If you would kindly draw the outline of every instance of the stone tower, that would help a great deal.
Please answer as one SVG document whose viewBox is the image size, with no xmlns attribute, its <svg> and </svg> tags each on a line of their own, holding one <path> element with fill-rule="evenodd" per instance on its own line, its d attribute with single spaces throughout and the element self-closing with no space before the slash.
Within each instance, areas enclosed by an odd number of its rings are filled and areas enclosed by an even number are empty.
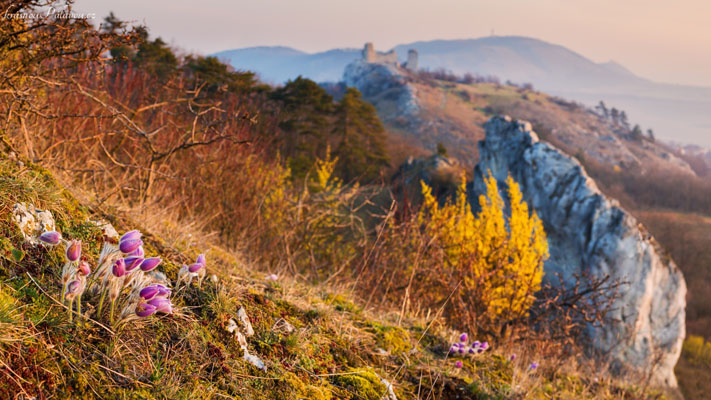
<svg viewBox="0 0 711 400">
<path fill-rule="evenodd" d="M 376 62 L 377 56 L 372 42 L 367 42 L 364 47 L 362 51 L 362 59 L 366 62 L 367 62 L 371 63 Z"/>
<path fill-rule="evenodd" d="M 409 49 L 408 54 L 407 60 L 405 66 L 408 70 L 412 71 L 416 71 L 418 68 L 418 54 L 417 50 L 413 49 Z"/>
</svg>

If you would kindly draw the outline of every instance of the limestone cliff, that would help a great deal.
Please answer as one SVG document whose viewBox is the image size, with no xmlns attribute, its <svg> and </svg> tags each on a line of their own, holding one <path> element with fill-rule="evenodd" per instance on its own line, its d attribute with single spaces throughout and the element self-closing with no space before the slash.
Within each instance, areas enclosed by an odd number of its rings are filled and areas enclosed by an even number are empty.
<svg viewBox="0 0 711 400">
<path fill-rule="evenodd" d="M 397 104 L 397 112 L 399 116 L 414 117 L 420 111 L 420 107 L 417 101 L 417 93 L 415 87 L 408 83 L 408 72 L 398 66 L 386 63 L 370 62 L 360 60 L 352 63 L 347 66 L 344 72 L 343 78 L 344 82 L 347 86 L 356 88 L 367 98 L 377 95 L 386 91 L 390 91 L 390 96 L 396 100 Z"/>
<path fill-rule="evenodd" d="M 485 140 L 479 142 L 480 163 L 475 167 L 474 194 L 483 193 L 482 178 L 489 170 L 501 185 L 509 173 L 520 185 L 525 199 L 536 211 L 544 223 L 549 239 L 551 258 L 545 263 L 545 274 L 549 280 L 556 272 L 563 276 L 567 286 L 574 284 L 573 276 L 584 272 L 593 276 L 609 275 L 615 280 L 625 282 L 614 305 L 611 321 L 600 327 L 588 326 L 589 350 L 607 357 L 616 370 L 637 372 L 640 377 L 651 377 L 651 384 L 676 387 L 676 380 L 673 370 L 680 353 L 685 331 L 685 305 L 686 285 L 682 275 L 673 261 L 663 255 L 660 247 L 641 225 L 614 200 L 603 195 L 578 161 L 550 145 L 539 141 L 529 122 L 513 121 L 507 117 L 494 117 L 485 124 L 486 134 Z"/>
</svg>

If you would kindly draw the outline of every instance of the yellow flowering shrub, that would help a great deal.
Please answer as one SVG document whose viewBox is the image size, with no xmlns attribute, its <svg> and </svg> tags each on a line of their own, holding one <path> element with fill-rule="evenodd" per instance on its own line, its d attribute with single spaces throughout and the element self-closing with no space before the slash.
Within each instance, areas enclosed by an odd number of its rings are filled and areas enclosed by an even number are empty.
<svg viewBox="0 0 711 400">
<path fill-rule="evenodd" d="M 476 324 L 501 322 L 525 316 L 534 300 L 534 293 L 540 289 L 544 261 L 548 256 L 547 238 L 541 222 L 535 213 L 530 212 L 517 183 L 509 176 L 506 182 L 510 209 L 506 214 L 504 199 L 500 196 L 496 180 L 492 177 L 486 178 L 486 194 L 479 197 L 480 212 L 474 216 L 466 194 L 466 184 L 464 176 L 454 199 L 441 206 L 429 187 L 422 182 L 423 204 L 417 217 L 417 221 L 428 245 L 421 259 L 439 261 L 434 269 L 449 282 L 443 286 L 458 293 L 451 300 L 455 315 L 469 312 L 475 314 L 468 322 Z M 450 293 L 441 293 L 434 301 L 439 301 Z"/>
<path fill-rule="evenodd" d="M 711 368 L 711 342 L 706 342 L 703 337 L 695 335 L 690 335 L 683 342 L 682 352 L 683 356 L 693 364 L 698 365 L 705 365 Z"/>
<path fill-rule="evenodd" d="M 267 189 L 260 215 L 261 220 L 268 228 L 268 244 L 272 251 L 277 247 L 281 253 L 275 255 L 272 262 L 287 263 L 273 267 L 285 267 L 295 273 L 306 274 L 313 278 L 323 278 L 325 274 L 339 270 L 356 257 L 358 246 L 364 245 L 365 233 L 360 228 L 352 208 L 359 186 L 344 187 L 343 182 L 334 175 L 338 159 L 332 157 L 328 150 L 324 159 L 317 159 L 312 172 L 308 174 L 305 181 L 291 181 L 287 170 L 272 180 L 276 183 Z"/>
</svg>

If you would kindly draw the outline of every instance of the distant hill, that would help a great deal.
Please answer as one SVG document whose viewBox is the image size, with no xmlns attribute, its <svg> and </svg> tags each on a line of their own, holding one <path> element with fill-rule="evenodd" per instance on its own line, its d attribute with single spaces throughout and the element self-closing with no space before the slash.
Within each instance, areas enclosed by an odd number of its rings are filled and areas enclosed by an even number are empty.
<svg viewBox="0 0 711 400">
<path fill-rule="evenodd" d="M 610 86 L 634 84 L 644 81 L 617 64 L 598 64 L 564 47 L 531 38 L 510 36 L 506 37 L 493 36 L 477 39 L 451 40 L 439 40 L 398 45 L 394 48 L 401 56 L 405 55 L 408 49 L 416 49 L 420 55 L 420 65 L 425 68 L 434 69 L 444 68 L 460 75 L 469 72 L 484 75 L 494 75 L 504 80 L 509 80 L 520 83 L 530 82 L 547 90 L 568 88 L 572 85 L 579 89 L 596 87 L 600 84 Z"/>
<path fill-rule="evenodd" d="M 658 137 L 705 145 L 711 145 L 711 103 L 711 88 L 656 83 L 638 76 L 616 62 L 596 63 L 567 48 L 536 39 L 516 36 L 495 36 L 475 39 L 423 41 L 399 45 L 394 48 L 403 62 L 409 48 L 418 50 L 421 68 L 432 70 L 442 68 L 458 74 L 471 73 L 487 76 L 492 75 L 518 83 L 531 83 L 538 89 L 592 106 L 602 99 L 611 106 L 625 110 L 633 122 L 640 123 L 644 129 L 653 128 Z M 219 52 L 214 54 L 236 68 L 256 71 L 264 81 L 278 84 L 301 75 L 319 82 L 340 81 L 346 64 L 360 57 L 360 49 L 339 49 L 316 53 L 307 53 L 287 47 L 256 47 Z"/>
<path fill-rule="evenodd" d="M 263 81 L 275 84 L 280 84 L 301 75 L 318 82 L 332 82 L 340 80 L 346 65 L 360 57 L 360 49 L 337 49 L 311 54 L 287 47 L 274 46 L 276 47 L 255 47 L 225 51 L 213 54 L 219 58 L 228 62 L 236 69 L 252 70 L 258 73 Z"/>
</svg>

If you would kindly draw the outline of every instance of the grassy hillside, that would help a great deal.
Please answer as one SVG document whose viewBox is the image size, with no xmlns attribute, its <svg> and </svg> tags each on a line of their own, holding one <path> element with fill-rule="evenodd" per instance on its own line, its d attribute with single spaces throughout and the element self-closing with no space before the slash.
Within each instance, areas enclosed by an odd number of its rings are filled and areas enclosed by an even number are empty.
<svg viewBox="0 0 711 400">
<path fill-rule="evenodd" d="M 449 342 L 459 336 L 434 319 L 420 319 L 363 309 L 337 288 L 325 286 L 304 286 L 284 277 L 267 282 L 257 265 L 246 265 L 239 254 L 225 250 L 175 221 L 147 218 L 138 225 L 129 213 L 109 208 L 88 207 L 60 185 L 47 170 L 2 154 L 0 158 L 0 225 L 2 249 L 0 256 L 0 361 L 0 397 L 73 398 L 132 398 L 349 399 L 382 399 L 389 392 L 382 379 L 389 381 L 398 398 L 605 398 L 636 398 L 643 395 L 639 388 L 618 385 L 602 376 L 578 375 L 574 366 L 536 359 L 536 347 L 492 342 L 492 349 L 474 358 L 464 358 L 460 369 L 448 354 Z M 207 272 L 216 276 L 173 293 L 172 301 L 177 309 L 173 314 L 116 325 L 95 314 L 97 295 L 85 295 L 85 314 L 70 322 L 61 299 L 60 273 L 63 251 L 24 243 L 20 230 L 11 218 L 13 206 L 20 201 L 51 211 L 63 236 L 82 240 L 83 257 L 94 269 L 104 237 L 102 230 L 94 221 L 108 219 L 120 233 L 137 228 L 143 230 L 146 253 L 161 256 L 164 261 L 159 267 L 174 284 L 181 264 L 190 262 L 200 252 L 207 254 Z M 234 335 L 226 329 L 243 307 L 254 329 L 254 336 L 247 337 L 249 352 L 264 361 L 266 369 L 259 369 L 243 359 L 243 352 Z M 541 367 L 531 371 L 530 362 L 539 360 Z M 165 237 L 153 232 L 170 232 Z M 514 351 L 520 356 L 511 361 Z"/>
</svg>

